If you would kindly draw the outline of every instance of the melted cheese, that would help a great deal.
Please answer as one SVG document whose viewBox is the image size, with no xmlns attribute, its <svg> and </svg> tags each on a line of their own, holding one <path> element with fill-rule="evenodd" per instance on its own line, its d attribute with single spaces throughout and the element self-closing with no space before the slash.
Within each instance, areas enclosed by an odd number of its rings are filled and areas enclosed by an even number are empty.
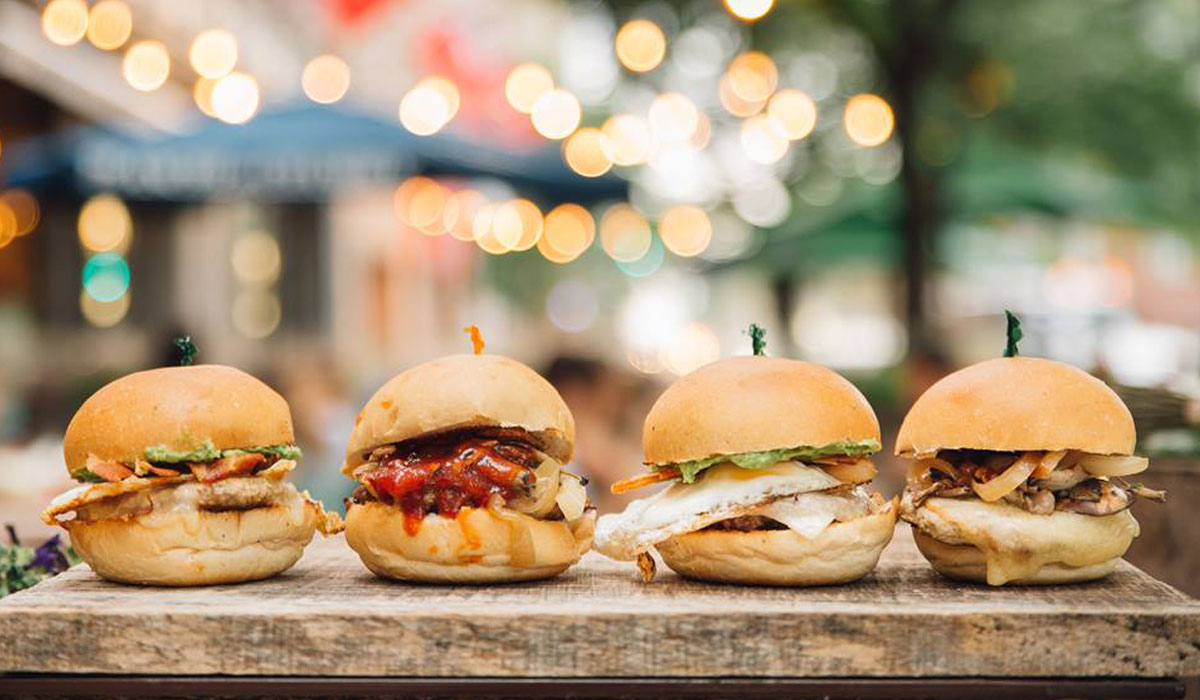
<svg viewBox="0 0 1200 700">
<path fill-rule="evenodd" d="M 870 501 L 859 489 L 846 493 L 834 494 L 819 492 L 801 494 L 795 497 L 777 500 L 757 507 L 747 514 L 767 517 L 780 523 L 808 539 L 814 539 L 835 521 L 844 522 L 865 516 L 870 512 Z"/>
<path fill-rule="evenodd" d="M 792 462 L 781 462 L 765 469 L 749 470 L 730 465 L 720 465 L 708 469 L 700 480 L 691 484 L 678 482 L 650 497 L 632 502 L 623 513 L 606 515 L 600 518 L 596 529 L 595 548 L 609 557 L 620 560 L 632 560 L 651 546 L 675 536 L 695 531 L 722 520 L 749 514 L 755 509 L 784 498 L 832 488 L 841 484 L 821 469 Z M 810 532 L 817 520 L 803 522 L 804 529 Z"/>
</svg>

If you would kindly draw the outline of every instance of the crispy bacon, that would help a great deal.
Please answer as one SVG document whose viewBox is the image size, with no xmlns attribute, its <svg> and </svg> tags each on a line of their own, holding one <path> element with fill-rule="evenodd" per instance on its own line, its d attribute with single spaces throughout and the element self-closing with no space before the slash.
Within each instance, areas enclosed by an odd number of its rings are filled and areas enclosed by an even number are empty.
<svg viewBox="0 0 1200 700">
<path fill-rule="evenodd" d="M 108 482 L 118 482 L 134 474 L 132 470 L 119 462 L 102 460 L 90 454 L 85 464 L 85 468 L 97 476 Z"/>
<path fill-rule="evenodd" d="M 221 458 L 207 463 L 191 462 L 187 465 L 200 483 L 209 483 L 236 476 L 242 476 L 252 473 L 255 468 L 267 461 L 264 455 L 256 453 L 244 453 Z"/>
<path fill-rule="evenodd" d="M 157 476 L 179 476 L 181 472 L 174 470 L 157 466 L 144 460 L 137 461 L 137 473 L 148 473 Z"/>
</svg>

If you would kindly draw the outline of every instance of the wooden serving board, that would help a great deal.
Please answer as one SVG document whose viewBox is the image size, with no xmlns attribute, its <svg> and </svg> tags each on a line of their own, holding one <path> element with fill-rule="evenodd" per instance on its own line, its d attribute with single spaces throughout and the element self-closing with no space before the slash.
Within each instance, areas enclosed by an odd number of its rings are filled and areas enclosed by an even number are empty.
<svg viewBox="0 0 1200 700">
<path fill-rule="evenodd" d="M 565 575 L 549 582 L 486 587 L 415 586 L 382 581 L 370 575 L 340 537 L 312 543 L 303 560 L 287 574 L 264 582 L 194 589 L 136 588 L 103 582 L 84 565 L 0 602 L 0 672 L 465 677 L 887 677 L 988 676 L 1190 677 L 1200 675 L 1200 603 L 1125 563 L 1105 582 L 1077 586 L 997 589 L 952 583 L 936 576 L 917 552 L 904 525 L 874 575 L 854 585 L 812 589 L 750 588 L 683 582 L 662 566 L 654 584 L 642 585 L 633 565 L 614 562 L 594 553 Z"/>
</svg>

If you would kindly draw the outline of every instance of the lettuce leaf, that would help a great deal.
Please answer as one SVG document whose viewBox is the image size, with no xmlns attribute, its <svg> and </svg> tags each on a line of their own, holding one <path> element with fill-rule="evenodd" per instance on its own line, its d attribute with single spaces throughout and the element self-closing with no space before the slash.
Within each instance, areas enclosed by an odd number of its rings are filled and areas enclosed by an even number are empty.
<svg viewBox="0 0 1200 700">
<path fill-rule="evenodd" d="M 658 470 L 673 467 L 679 469 L 683 483 L 693 483 L 703 470 L 720 463 L 729 462 L 743 469 L 760 469 L 769 467 L 781 461 L 794 460 L 804 461 L 838 455 L 856 456 L 869 454 L 878 451 L 882 446 L 875 440 L 837 442 L 819 446 L 802 446 L 764 451 L 721 455 L 685 462 L 673 464 L 653 465 Z"/>
<path fill-rule="evenodd" d="M 302 455 L 302 451 L 296 445 L 275 445 L 219 450 L 208 439 L 198 449 L 191 451 L 173 451 L 163 446 L 147 447 L 143 455 L 147 461 L 155 463 L 173 464 L 185 462 L 209 462 L 224 457 L 253 453 L 260 454 L 278 459 L 299 459 Z"/>
<path fill-rule="evenodd" d="M 85 467 L 71 472 L 71 477 L 76 481 L 86 483 L 103 483 L 105 480 Z"/>
</svg>

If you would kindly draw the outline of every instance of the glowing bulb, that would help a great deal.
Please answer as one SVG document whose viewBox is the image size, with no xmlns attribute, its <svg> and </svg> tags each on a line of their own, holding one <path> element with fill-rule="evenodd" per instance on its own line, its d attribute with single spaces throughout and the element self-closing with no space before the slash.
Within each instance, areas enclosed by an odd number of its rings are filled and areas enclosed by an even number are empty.
<svg viewBox="0 0 1200 700">
<path fill-rule="evenodd" d="M 595 223 L 590 213 L 584 208 L 576 204 L 563 204 L 550 211 L 545 217 L 543 238 L 539 242 L 539 250 L 543 245 L 550 248 L 566 261 L 573 260 L 589 248 L 595 237 Z"/>
<path fill-rule="evenodd" d="M 683 257 L 691 257 L 703 253 L 711 242 L 713 233 L 712 223 L 704 210 L 696 206 L 688 205 L 680 205 L 668 209 L 659 220 L 659 234 L 667 249 L 676 255 Z"/>
<path fill-rule="evenodd" d="M 725 4 L 730 13 L 736 17 L 747 21 L 751 21 L 759 19 L 767 14 L 773 6 L 775 0 L 725 0 Z"/>
<path fill-rule="evenodd" d="M 114 301 L 104 302 L 97 300 L 85 291 L 80 293 L 80 312 L 89 324 L 98 328 L 109 328 L 117 325 L 126 317 L 131 303 L 130 293 L 125 293 Z"/>
<path fill-rule="evenodd" d="M 242 124 L 253 117 L 259 107 L 259 88 L 255 79 L 250 75 L 235 71 L 217 80 L 212 90 L 212 109 L 219 119 L 230 124 Z"/>
<path fill-rule="evenodd" d="M 495 234 L 494 221 L 499 205 L 489 203 L 480 208 L 475 217 L 473 224 L 473 229 L 475 241 L 479 248 L 492 255 L 504 255 L 512 249 L 500 241 Z"/>
<path fill-rule="evenodd" d="M 578 126 L 582 117 L 582 111 L 578 99 L 568 91 L 561 89 L 554 89 L 544 94 L 535 102 L 531 114 L 532 124 L 537 132 L 548 139 L 561 139 L 571 134 Z"/>
<path fill-rule="evenodd" d="M 24 236 L 35 230 L 40 220 L 40 207 L 36 199 L 27 191 L 23 189 L 13 189 L 0 193 L 0 206 L 5 206 L 12 212 L 15 225 L 15 236 Z"/>
<path fill-rule="evenodd" d="M 762 110 L 766 103 L 762 101 L 747 101 L 740 97 L 732 88 L 732 84 L 729 75 L 725 73 L 720 80 L 718 97 L 723 107 L 732 115 L 743 118 L 756 115 Z"/>
<path fill-rule="evenodd" d="M 217 115 L 213 108 L 212 101 L 212 96 L 214 87 L 217 81 L 202 77 L 197 79 L 193 89 L 193 98 L 199 109 L 207 116 L 216 119 Z"/>
<path fill-rule="evenodd" d="M 663 59 L 666 51 L 666 39 L 660 27 L 652 21 L 644 19 L 636 19 L 622 26 L 615 38 L 615 50 L 618 58 L 622 65 L 634 72 L 647 72 L 657 67 Z"/>
<path fill-rule="evenodd" d="M 146 92 L 155 90 L 164 84 L 170 72 L 170 58 L 165 45 L 161 42 L 153 40 L 144 40 L 133 44 L 125 53 L 122 64 L 123 76 L 134 89 Z"/>
<path fill-rule="evenodd" d="M 471 241 L 475 240 L 474 227 L 474 222 L 477 215 L 488 202 L 487 197 L 478 191 L 471 189 L 464 189 L 456 192 L 447 199 L 443 212 L 443 227 L 454 238 L 464 241 Z"/>
<path fill-rule="evenodd" d="M 765 165 L 775 163 L 782 159 L 788 150 L 789 142 L 782 127 L 772 118 L 765 116 L 755 116 L 744 121 L 741 130 L 741 144 L 748 158 L 757 163 Z"/>
<path fill-rule="evenodd" d="M 509 104 L 517 111 L 524 114 L 530 114 L 534 105 L 540 97 L 554 88 L 553 78 L 548 70 L 540 64 L 534 63 L 523 63 L 514 67 L 509 73 L 505 82 L 505 96 Z"/>
<path fill-rule="evenodd" d="M 131 276 L 128 264 L 120 254 L 113 252 L 103 252 L 90 257 L 85 264 L 82 274 L 82 282 L 85 292 L 97 301 L 104 302 L 114 302 L 127 293 L 130 285 Z"/>
<path fill-rule="evenodd" d="M 189 52 L 189 60 L 196 73 L 203 77 L 217 79 L 232 71 L 237 62 L 239 53 L 237 38 L 230 32 L 223 29 L 210 29 L 201 33 L 193 40 Z"/>
<path fill-rule="evenodd" d="M 68 46 L 78 43 L 85 35 L 88 29 L 89 15 L 86 3 L 82 0 L 51 0 L 43 10 L 41 18 L 41 25 L 43 33 L 48 40 L 59 45 Z"/>
<path fill-rule="evenodd" d="M 263 339 L 274 333 L 282 319 L 282 308 L 278 297 L 273 291 L 251 287 L 240 292 L 235 299 L 232 309 L 232 320 L 234 328 L 242 335 L 252 339 Z"/>
<path fill-rule="evenodd" d="M 635 165 L 643 162 L 649 157 L 653 141 L 648 123 L 639 116 L 628 114 L 620 114 L 609 118 L 602 126 L 602 130 L 608 139 L 614 164 L 625 166 Z"/>
<path fill-rule="evenodd" d="M 692 137 L 699 123 L 699 113 L 694 103 L 687 97 L 679 93 L 665 93 L 657 96 L 649 107 L 648 118 L 650 126 L 655 136 L 665 141 L 686 141 Z"/>
<path fill-rule="evenodd" d="M 98 253 L 112 251 L 124 252 L 128 248 L 132 234 L 132 222 L 130 214 L 124 203 L 117 197 L 111 194 L 99 194 L 86 201 L 80 212 L 77 223 L 77 229 L 80 242 L 87 250 Z"/>
<path fill-rule="evenodd" d="M 313 101 L 322 104 L 331 104 L 337 102 L 347 93 L 351 78 L 350 69 L 345 61 L 335 55 L 322 55 L 314 58 L 308 62 L 303 71 L 301 81 L 303 92 Z"/>
<path fill-rule="evenodd" d="M 894 128 L 894 115 L 888 103 L 879 96 L 871 94 L 862 94 L 852 97 L 846 104 L 843 116 L 843 122 L 847 135 L 858 144 L 869 147 L 877 146 L 888 140 Z"/>
<path fill-rule="evenodd" d="M 778 80 L 778 70 L 773 60 L 764 53 L 757 51 L 750 51 L 739 55 L 730 64 L 725 74 L 729 88 L 738 98 L 750 104 L 765 102 L 775 90 Z"/>
<path fill-rule="evenodd" d="M 436 181 L 427 177 L 418 176 L 410 178 L 397 188 L 394 198 L 395 211 L 401 221 L 421 231 L 434 231 L 441 233 L 437 226 L 442 219 L 447 200 L 447 191 Z"/>
<path fill-rule="evenodd" d="M 491 227 L 497 240 L 509 250 L 523 251 L 534 247 L 542 234 L 543 220 L 541 213 L 537 206 L 528 200 L 522 199 L 515 199 L 500 205 L 495 212 Z"/>
<path fill-rule="evenodd" d="M 460 96 L 457 88 L 453 82 L 441 76 L 431 76 L 423 79 L 407 93 L 401 101 L 399 113 L 402 124 L 411 132 L 418 135 L 431 135 L 442 129 L 456 115 L 460 102 Z"/>
<path fill-rule="evenodd" d="M 566 162 L 573 171 L 586 177 L 598 177 L 609 171 L 613 163 L 612 149 L 607 137 L 600 129 L 584 128 L 573 133 L 563 144 L 563 155 Z"/>
<path fill-rule="evenodd" d="M 279 245 L 275 238 L 265 231 L 253 231 L 240 235 L 235 239 L 231 253 L 231 265 L 238 280 L 246 284 L 265 286 L 273 284 L 278 280 L 282 266 L 282 257 Z"/>
<path fill-rule="evenodd" d="M 778 125 L 789 140 L 799 140 L 808 136 L 816 126 L 817 118 L 817 111 L 815 103 L 809 96 L 798 90 L 786 89 L 778 92 L 771 99 L 767 108 L 767 114 Z"/>
<path fill-rule="evenodd" d="M 610 207 L 601 218 L 600 227 L 600 238 L 602 247 L 611 258 L 618 262 L 633 262 L 643 257 L 651 247 L 651 229 L 646 219 L 631 206 L 627 204 L 617 204 Z"/>
<path fill-rule="evenodd" d="M 15 239 L 17 235 L 18 224 L 15 212 L 7 202 L 0 200 L 0 249 L 2 249 Z"/>
<path fill-rule="evenodd" d="M 87 33 L 88 40 L 95 46 L 103 50 L 114 50 L 123 45 L 130 37 L 132 30 L 132 15 L 128 5 L 122 0 L 102 0 L 91 8 L 88 24 Z"/>
</svg>

